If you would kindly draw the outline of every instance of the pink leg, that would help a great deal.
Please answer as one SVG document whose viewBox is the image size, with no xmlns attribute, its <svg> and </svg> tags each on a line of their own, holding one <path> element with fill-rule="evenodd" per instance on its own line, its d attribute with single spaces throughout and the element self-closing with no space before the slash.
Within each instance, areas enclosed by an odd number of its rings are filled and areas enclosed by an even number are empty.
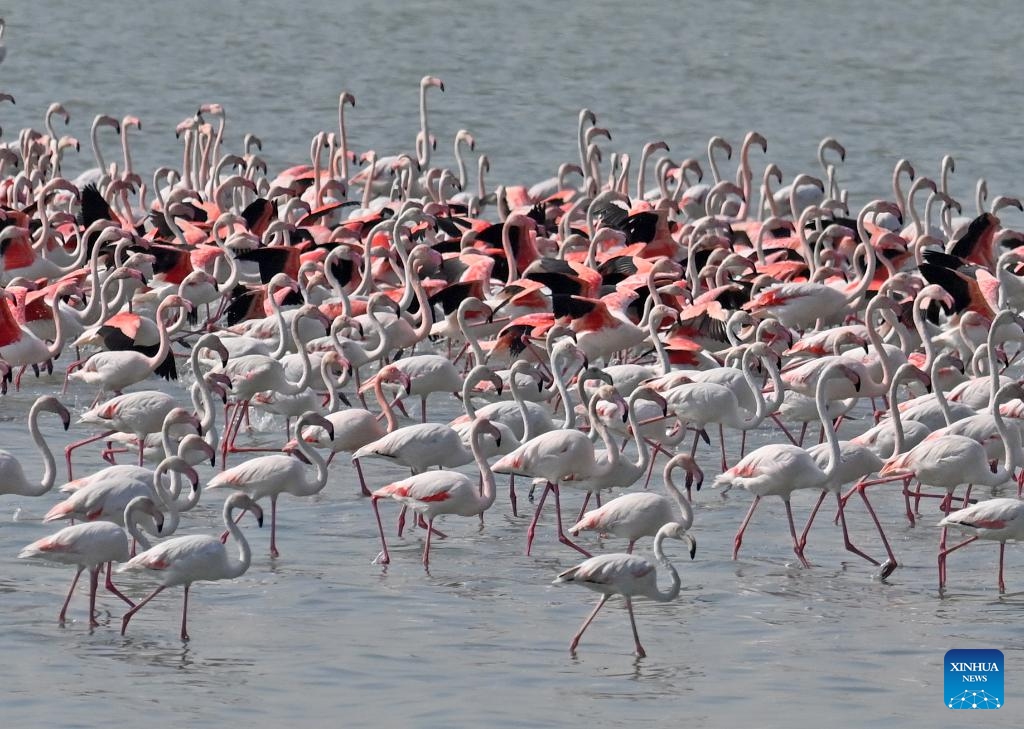
<svg viewBox="0 0 1024 729">
<path fill-rule="evenodd" d="M 69 480 L 73 479 L 72 470 L 72 455 L 74 450 L 80 447 L 88 444 L 108 437 L 116 432 L 114 429 L 109 431 L 74 442 L 65 447 L 65 457 Z"/>
<path fill-rule="evenodd" d="M 276 514 L 277 496 L 276 494 L 271 497 L 271 532 L 270 555 L 273 559 L 279 557 L 279 553 L 276 546 Z"/>
<path fill-rule="evenodd" d="M 628 544 L 627 553 L 632 553 L 636 542 L 636 540 L 631 540 Z"/>
<path fill-rule="evenodd" d="M 882 565 L 879 574 L 879 578 L 883 580 L 890 575 L 898 567 L 898 562 L 887 538 L 874 510 L 862 488 L 859 492 L 865 506 L 875 523 L 888 557 L 887 561 Z"/>
<path fill-rule="evenodd" d="M 631 598 L 629 597 L 625 597 L 625 601 L 631 624 L 635 645 L 636 655 L 640 658 L 646 657 L 646 654 L 640 642 L 636 625 Z"/>
<path fill-rule="evenodd" d="M 805 420 L 801 427 L 800 433 L 798 441 L 798 445 L 802 447 L 806 434 L 808 428 L 808 424 Z"/>
<path fill-rule="evenodd" d="M 427 534 L 422 561 L 424 569 L 429 573 L 429 560 L 431 541 L 431 536 L 433 532 L 433 518 L 431 518 L 428 523 Z"/>
<path fill-rule="evenodd" d="M 794 551 L 801 563 L 805 567 L 811 567 L 810 563 L 805 558 L 803 552 L 803 546 L 798 541 L 790 500 L 784 500 L 789 525 L 794 544 Z"/>
<path fill-rule="evenodd" d="M 939 584 L 940 593 L 943 589 L 946 581 L 946 559 L 949 554 L 975 541 L 977 541 L 978 537 L 971 537 L 947 549 L 945 546 L 947 535 L 947 530 L 944 526 L 940 539 L 940 545 L 938 558 L 940 585 Z"/>
<path fill-rule="evenodd" d="M 400 512 L 398 519 L 397 526 L 397 537 L 401 538 L 403 533 L 406 521 L 407 506 L 403 505 Z"/>
<path fill-rule="evenodd" d="M 371 497 L 371 504 L 375 514 L 381 540 L 382 547 L 382 551 L 378 556 L 375 561 L 381 564 L 389 564 L 390 560 L 380 516 L 378 503 L 379 499 L 375 497 Z"/>
<path fill-rule="evenodd" d="M 588 505 L 591 498 L 592 492 L 588 491 L 587 490 L 584 501 L 577 517 L 576 522 L 580 521 L 585 513 Z"/>
<path fill-rule="evenodd" d="M 190 583 L 185 583 L 184 588 L 183 609 L 182 614 L 180 640 L 187 641 L 190 639 L 187 631 L 187 617 L 188 603 L 190 587 Z"/>
<path fill-rule="evenodd" d="M 144 465 L 144 455 L 145 437 L 139 439 L 138 448 L 138 466 L 141 467 Z"/>
<path fill-rule="evenodd" d="M 999 562 L 998 585 L 1000 594 L 1005 593 L 1006 589 L 1004 579 L 1004 564 L 1005 542 L 1000 542 Z"/>
<path fill-rule="evenodd" d="M 840 494 L 836 493 L 840 515 L 840 519 L 843 531 L 844 545 L 847 550 L 863 558 L 872 564 L 878 566 L 879 562 L 866 554 L 855 546 L 852 542 L 849 536 L 845 515 L 845 510 L 840 500 Z M 878 529 L 881 530 L 880 524 Z"/>
<path fill-rule="evenodd" d="M 719 423 L 718 427 L 720 440 L 721 462 L 721 468 L 722 472 L 728 470 L 723 426 Z"/>
<path fill-rule="evenodd" d="M 526 556 L 530 556 L 532 545 L 535 535 L 536 526 L 546 498 L 549 491 L 552 487 L 549 481 L 545 486 L 544 490 L 537 504 L 533 518 L 528 528 L 527 535 Z"/>
<path fill-rule="evenodd" d="M 560 506 L 560 497 L 558 484 L 552 487 L 555 501 L 558 535 L 558 540 L 589 558 L 593 555 L 569 539 L 565 534 L 563 528 Z"/>
<path fill-rule="evenodd" d="M 355 466 L 360 481 L 361 493 L 364 496 L 371 496 L 371 493 L 366 485 L 360 462 L 358 458 L 353 458 L 352 461 Z"/>
<path fill-rule="evenodd" d="M 603 595 L 594 609 L 589 615 L 580 628 L 574 636 L 570 644 L 569 650 L 571 654 L 575 655 L 576 649 L 584 632 L 592 622 L 600 610 L 608 600 L 611 595 Z"/>
<path fill-rule="evenodd" d="M 122 618 L 121 636 L 125 635 L 126 630 L 132 617 L 155 597 L 163 591 L 166 587 L 161 585 L 140 602 L 128 611 Z"/>
<path fill-rule="evenodd" d="M 434 534 L 442 539 L 446 539 L 447 535 L 432 526 L 433 522 L 433 518 L 429 522 L 421 515 L 417 515 L 418 526 L 423 529 Z"/>
<path fill-rule="evenodd" d="M 90 569 L 90 585 L 89 608 L 89 621 L 90 627 L 98 627 L 99 624 L 95 617 L 96 612 L 95 607 L 99 573 L 102 566 L 98 565 Z"/>
<path fill-rule="evenodd" d="M 760 501 L 761 496 L 755 496 L 741 525 L 734 538 L 734 547 L 732 557 L 733 561 L 737 559 L 745 531 L 750 522 L 754 512 Z"/>
<path fill-rule="evenodd" d="M 58 617 L 59 623 L 63 625 L 66 620 L 66 614 L 71 598 L 73 594 L 79 578 L 82 572 L 86 568 L 83 566 L 79 566 L 73 579 L 68 593 Z"/>
<path fill-rule="evenodd" d="M 108 561 L 107 565 L 105 585 L 105 589 L 114 594 L 129 605 L 129 607 L 134 607 L 135 603 L 120 592 L 112 582 L 112 563 Z"/>
<path fill-rule="evenodd" d="M 421 423 L 426 423 L 426 409 L 427 399 L 426 395 L 421 395 Z"/>
<path fill-rule="evenodd" d="M 514 473 L 509 476 L 509 495 L 513 516 L 518 518 L 517 501 L 517 497 L 515 487 L 515 475 Z"/>
<path fill-rule="evenodd" d="M 802 549 L 806 543 L 807 536 L 814 520 L 827 494 L 827 490 L 822 490 L 811 512 L 804 528 L 797 543 L 798 543 Z"/>
</svg>

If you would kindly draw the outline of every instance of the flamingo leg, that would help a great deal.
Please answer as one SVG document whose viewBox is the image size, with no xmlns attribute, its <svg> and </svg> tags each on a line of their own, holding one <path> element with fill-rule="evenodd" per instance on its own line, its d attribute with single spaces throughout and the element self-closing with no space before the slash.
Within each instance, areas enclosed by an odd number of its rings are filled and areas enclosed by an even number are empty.
<svg viewBox="0 0 1024 729">
<path fill-rule="evenodd" d="M 840 512 L 840 519 L 842 527 L 844 541 L 844 545 L 847 550 L 863 558 L 872 564 L 878 566 L 879 562 L 856 547 L 852 542 L 849 535 L 845 515 L 845 510 L 840 501 L 838 507 Z M 838 491 L 836 494 L 837 502 L 841 500 Z"/>
<path fill-rule="evenodd" d="M 433 518 L 429 522 L 421 515 L 417 515 L 418 523 L 421 528 L 433 533 L 442 539 L 446 539 L 448 535 L 433 527 Z"/>
<path fill-rule="evenodd" d="M 279 557 L 279 553 L 276 546 L 276 522 L 277 496 L 276 494 L 271 497 L 271 530 L 270 555 L 273 559 Z"/>
<path fill-rule="evenodd" d="M 630 620 L 635 646 L 636 655 L 640 658 L 646 657 L 646 653 L 643 648 L 640 642 L 636 625 L 631 598 L 629 597 L 625 597 L 625 601 Z"/>
<path fill-rule="evenodd" d="M 802 447 L 806 434 L 808 427 L 808 422 L 805 421 L 801 427 L 800 433 L 797 444 Z"/>
<path fill-rule="evenodd" d="M 182 614 L 180 638 L 181 640 L 186 641 L 190 640 L 187 630 L 187 615 L 190 586 L 190 584 L 185 582 L 184 588 L 183 609 Z"/>
<path fill-rule="evenodd" d="M 787 498 L 784 502 L 786 507 L 787 517 L 794 544 L 794 551 L 801 563 L 805 567 L 810 567 L 810 564 L 803 555 L 804 547 L 798 542 L 792 510 L 790 501 Z"/>
<path fill-rule="evenodd" d="M 403 505 L 398 518 L 397 525 L 397 537 L 401 538 L 403 533 L 406 521 L 407 506 Z"/>
<path fill-rule="evenodd" d="M 578 515 L 576 519 L 576 522 L 580 521 L 585 513 L 588 505 L 591 498 L 592 492 L 587 491 L 585 497 L 585 498 Z"/>
<path fill-rule="evenodd" d="M 361 494 L 364 496 L 371 496 L 371 493 L 366 485 L 364 475 L 361 468 L 361 465 L 358 458 L 353 458 L 352 461 L 355 466 L 360 482 Z"/>
<path fill-rule="evenodd" d="M 105 589 L 114 594 L 129 605 L 129 607 L 134 607 L 135 603 L 120 592 L 112 582 L 112 562 L 108 562 L 107 565 L 105 585 Z"/>
<path fill-rule="evenodd" d="M 390 559 L 379 512 L 378 497 L 371 497 L 371 504 L 375 514 L 381 540 L 382 547 L 382 551 L 377 557 L 375 561 L 381 564 L 390 564 Z"/>
<path fill-rule="evenodd" d="M 734 543 L 732 559 L 736 561 L 740 549 L 745 531 L 750 522 L 754 512 L 760 501 L 761 498 L 758 494 L 753 500 L 744 519 L 741 524 L 734 538 Z"/>
<path fill-rule="evenodd" d="M 721 469 L 724 473 L 728 469 L 724 434 L 724 429 L 721 423 L 718 426 L 720 440 L 721 460 Z"/>
<path fill-rule="evenodd" d="M 879 573 L 879 577 L 882 581 L 889 576 L 898 566 L 898 562 L 888 540 L 885 535 L 874 509 L 862 488 L 859 492 L 865 506 L 875 523 L 888 557 L 887 561 L 882 565 Z"/>
<path fill-rule="evenodd" d="M 636 540 L 630 540 L 630 541 L 627 548 L 627 553 L 632 553 L 636 542 Z"/>
<path fill-rule="evenodd" d="M 515 473 L 510 474 L 509 483 L 509 495 L 513 517 L 518 517 L 517 498 L 515 487 Z"/>
<path fill-rule="evenodd" d="M 86 568 L 83 566 L 79 566 L 73 579 L 68 593 L 58 617 L 59 623 L 63 625 L 66 620 L 66 614 L 71 598 L 73 594 L 79 578 L 82 572 Z"/>
<path fill-rule="evenodd" d="M 560 506 L 560 497 L 558 484 L 552 486 L 554 495 L 556 510 L 558 537 L 559 541 L 572 548 L 589 558 L 593 555 L 568 538 L 564 532 L 563 528 L 561 511 Z"/>
<path fill-rule="evenodd" d="M 72 471 L 72 455 L 74 450 L 84 445 L 104 439 L 118 431 L 110 430 L 98 435 L 89 437 L 72 443 L 65 447 L 65 457 L 69 481 L 73 478 Z"/>
<path fill-rule="evenodd" d="M 1006 589 L 1004 579 L 1004 564 L 1005 542 L 1000 542 L 999 562 L 998 585 L 1000 594 L 1005 593 Z"/>
<path fill-rule="evenodd" d="M 420 396 L 421 402 L 421 423 L 427 423 L 426 417 L 427 395 L 424 394 Z"/>
<path fill-rule="evenodd" d="M 431 536 L 434 531 L 433 526 L 433 517 L 428 521 L 427 528 L 427 534 L 422 561 L 424 569 L 429 573 L 429 560 L 431 541 Z"/>
<path fill-rule="evenodd" d="M 583 623 L 571 641 L 569 648 L 570 653 L 575 655 L 576 649 L 583 634 L 592 622 L 600 610 L 608 600 L 611 595 L 603 595 L 596 606 Z"/>
<path fill-rule="evenodd" d="M 798 543 L 802 549 L 806 544 L 807 536 L 814 520 L 827 494 L 827 491 L 823 489 L 820 494 L 818 499 L 813 507 L 805 526 L 801 534 Z"/>
<path fill-rule="evenodd" d="M 977 536 L 971 537 L 947 549 L 945 545 L 947 533 L 947 529 L 943 527 L 938 558 L 940 582 L 940 591 L 944 588 L 946 577 L 946 559 L 949 554 L 977 540 Z M 1000 581 L 1002 581 L 1002 574 L 1000 571 Z"/>
<path fill-rule="evenodd" d="M 95 608 L 98 584 L 99 571 L 102 569 L 102 565 L 97 565 L 90 569 L 90 585 L 89 608 L 89 623 L 90 627 L 98 627 L 99 625 L 95 618 L 96 611 Z"/>
<path fill-rule="evenodd" d="M 769 416 L 779 427 L 790 441 L 793 445 L 800 445 L 797 440 L 783 423 L 777 414 Z M 744 432 L 744 439 L 746 435 L 746 432 Z"/>
<path fill-rule="evenodd" d="M 526 556 L 530 556 L 532 545 L 535 535 L 536 526 L 546 498 L 549 491 L 552 487 L 550 482 L 546 482 L 544 490 L 539 500 L 533 517 L 527 531 L 527 535 Z"/>
<path fill-rule="evenodd" d="M 162 584 L 127 612 L 125 614 L 122 618 L 121 636 L 125 635 L 129 623 L 132 617 L 148 603 L 166 588 Z"/>
</svg>

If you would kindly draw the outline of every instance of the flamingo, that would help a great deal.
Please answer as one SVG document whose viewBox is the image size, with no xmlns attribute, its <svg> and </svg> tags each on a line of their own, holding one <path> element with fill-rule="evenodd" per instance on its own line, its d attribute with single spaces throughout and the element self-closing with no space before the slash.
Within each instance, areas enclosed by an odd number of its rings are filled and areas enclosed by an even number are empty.
<svg viewBox="0 0 1024 729">
<path fill-rule="evenodd" d="M 65 623 L 68 606 L 81 573 L 86 569 L 90 570 L 89 619 L 90 627 L 98 627 L 95 607 L 100 569 L 104 563 L 123 562 L 129 558 L 129 543 L 124 528 L 110 522 L 86 522 L 66 527 L 52 535 L 38 539 L 21 550 L 19 558 L 42 558 L 50 561 L 78 566 L 58 618 L 61 625 Z M 139 529 L 135 515 L 140 512 L 148 514 L 155 520 L 157 533 L 162 529 L 163 516 L 149 497 L 140 495 L 132 499 L 125 508 L 123 515 L 124 524 L 132 538 L 145 548 L 149 547 L 148 541 Z M 109 567 L 106 587 L 131 605 L 134 605 L 112 585 Z"/>
<path fill-rule="evenodd" d="M 163 300 L 157 310 L 156 320 L 159 331 L 159 347 L 153 356 L 147 356 L 135 351 L 114 351 L 98 353 L 89 358 L 79 370 L 70 374 L 68 378 L 78 380 L 91 385 L 99 385 L 100 389 L 92 406 L 98 403 L 104 392 L 111 391 L 119 395 L 124 388 L 146 379 L 164 360 L 170 353 L 170 340 L 164 320 L 165 313 L 172 308 L 184 308 L 187 312 L 192 310 L 192 303 L 177 295 L 172 295 Z"/>
<path fill-rule="evenodd" d="M 260 527 L 263 523 L 263 510 L 245 493 L 233 493 L 225 501 L 222 514 L 225 525 L 238 544 L 238 559 L 232 559 L 227 548 L 219 539 L 206 535 L 191 535 L 172 538 L 138 554 L 118 569 L 118 573 L 139 572 L 156 577 L 161 584 L 125 614 L 122 619 L 121 634 L 124 635 L 133 616 L 166 588 L 184 585 L 184 595 L 180 638 L 188 642 L 187 622 L 188 596 L 193 582 L 238 578 L 247 571 L 251 562 L 251 550 L 245 537 L 235 522 L 234 511 L 241 510 L 253 513 Z"/>
<path fill-rule="evenodd" d="M 940 574 L 944 574 L 944 560 L 947 555 L 977 540 L 996 541 L 1000 543 L 998 578 L 998 590 L 1003 594 L 1006 590 L 1004 579 L 1004 555 L 1006 541 L 1011 540 L 1019 541 L 1024 539 L 1024 501 L 1017 498 L 992 498 L 953 512 L 944 517 L 938 524 L 944 529 L 952 527 L 970 536 L 965 540 L 940 552 Z"/>
<path fill-rule="evenodd" d="M 568 476 L 573 475 L 579 478 L 592 478 L 605 474 L 615 467 L 618 460 L 618 449 L 610 445 L 607 459 L 598 462 L 593 444 L 587 435 L 575 429 L 562 429 L 543 433 L 528 441 L 496 462 L 492 468 L 494 472 L 528 476 L 537 479 L 544 479 L 545 485 L 527 533 L 526 555 L 530 554 L 537 524 L 548 492 L 554 493 L 559 541 L 587 556 L 588 552 L 570 540 L 565 534 L 562 524 L 560 502 L 559 483 Z M 592 425 L 603 433 L 603 426 L 596 416 L 596 409 L 598 400 L 611 397 L 628 409 L 619 394 L 610 386 L 605 386 L 591 397 L 588 409 Z"/>
<path fill-rule="evenodd" d="M 275 558 L 279 556 L 276 544 L 276 521 L 277 499 L 283 492 L 298 496 L 311 496 L 321 491 L 326 485 L 328 473 L 325 459 L 303 439 L 297 439 L 295 449 L 302 459 L 293 457 L 289 454 L 272 454 L 251 459 L 219 473 L 208 482 L 206 489 L 230 488 L 245 492 L 255 500 L 267 497 L 271 500 L 271 532 L 270 555 Z M 299 417 L 296 426 L 296 433 L 302 433 L 307 425 L 321 426 L 333 438 L 333 423 L 315 412 L 308 412 Z M 312 479 L 308 477 L 304 463 L 312 463 L 315 473 Z"/>
<path fill-rule="evenodd" d="M 772 495 L 781 497 L 785 506 L 795 553 L 804 567 L 811 566 L 803 554 L 804 549 L 797 535 L 789 499 L 794 490 L 806 488 L 823 488 L 839 466 L 841 458 L 839 444 L 827 412 L 825 401 L 825 389 L 832 378 L 846 378 L 855 384 L 859 379 L 857 373 L 843 363 L 834 361 L 822 373 L 818 381 L 815 399 L 820 418 L 826 425 L 826 433 L 830 448 L 830 457 L 825 469 L 820 468 L 812 456 L 801 447 L 790 444 L 773 444 L 760 447 L 743 458 L 738 463 L 714 479 L 713 487 L 725 486 L 726 491 L 736 485 L 754 493 L 754 499 L 734 538 L 733 559 L 737 559 L 744 533 L 762 497 Z"/>
<path fill-rule="evenodd" d="M 39 428 L 38 417 L 41 412 L 52 412 L 60 417 L 65 430 L 70 426 L 71 415 L 55 396 L 44 395 L 36 399 L 29 411 L 28 419 L 29 433 L 43 460 L 44 466 L 43 474 L 38 484 L 29 482 L 25 475 L 20 461 L 8 451 L 0 450 L 0 494 L 11 494 L 23 496 L 39 496 L 45 494 L 53 487 L 56 476 L 56 464 L 53 454 Z"/>
<path fill-rule="evenodd" d="M 119 395 L 83 413 L 79 418 L 80 423 L 100 424 L 109 427 L 105 432 L 72 443 L 65 447 L 65 456 L 69 480 L 73 478 L 71 461 L 74 450 L 86 444 L 100 440 L 118 432 L 132 433 L 138 440 L 138 466 L 144 465 L 145 436 L 159 431 L 168 415 L 177 408 L 178 398 L 170 394 L 154 390 L 147 390 Z M 182 417 L 175 419 L 175 423 L 189 424 L 201 432 L 200 421 L 195 415 L 182 411 Z"/>
<path fill-rule="evenodd" d="M 435 517 L 445 514 L 454 514 L 468 517 L 478 515 L 482 518 L 483 513 L 492 506 L 496 495 L 495 479 L 482 450 L 481 438 L 484 434 L 491 436 L 500 445 L 501 433 L 490 421 L 482 418 L 475 420 L 470 432 L 470 446 L 481 476 L 483 487 L 482 492 L 476 479 L 454 471 L 440 470 L 417 474 L 381 487 L 373 492 L 371 501 L 380 533 L 382 550 L 376 561 L 382 564 L 389 564 L 390 560 L 379 512 L 378 501 L 382 498 L 391 498 L 412 509 L 426 519 L 428 527 L 422 560 L 424 568 L 429 572 L 429 560 L 431 539 Z"/>
<path fill-rule="evenodd" d="M 557 576 L 552 584 L 577 583 L 602 594 L 602 598 L 574 636 L 570 644 L 570 653 L 574 654 L 584 632 L 610 597 L 616 594 L 623 596 L 628 611 L 635 644 L 636 655 L 641 658 L 646 656 L 638 636 L 631 598 L 638 596 L 645 597 L 660 602 L 670 602 L 678 597 L 681 587 L 681 580 L 677 571 L 665 555 L 662 546 L 665 539 L 670 538 L 688 542 L 691 560 L 696 556 L 696 541 L 684 525 L 674 522 L 669 522 L 660 528 L 654 538 L 653 550 L 656 560 L 670 573 L 671 585 L 667 591 L 659 590 L 657 583 L 657 565 L 645 558 L 625 553 L 598 555 L 587 559 Z"/>
<path fill-rule="evenodd" d="M 686 531 L 692 527 L 693 511 L 691 503 L 677 488 L 672 478 L 673 471 L 680 467 L 684 468 L 700 489 L 704 475 L 694 459 L 685 453 L 671 457 L 664 467 L 663 478 L 668 497 L 649 492 L 631 492 L 619 496 L 596 509 L 586 512 L 580 520 L 570 528 L 570 534 L 577 537 L 580 532 L 589 530 L 609 533 L 629 540 L 627 553 L 632 553 L 636 541 L 645 536 L 655 536 L 662 526 L 671 522 L 678 522 Z"/>
</svg>

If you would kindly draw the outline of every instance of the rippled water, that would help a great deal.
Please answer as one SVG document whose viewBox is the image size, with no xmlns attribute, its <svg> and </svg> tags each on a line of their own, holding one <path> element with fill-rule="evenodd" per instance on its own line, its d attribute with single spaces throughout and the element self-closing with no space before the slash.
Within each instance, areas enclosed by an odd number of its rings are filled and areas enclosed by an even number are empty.
<svg viewBox="0 0 1024 729">
<path fill-rule="evenodd" d="M 281 499 L 279 560 L 267 558 L 267 534 L 244 522 L 256 554 L 250 572 L 233 583 L 200 584 L 193 592 L 189 644 L 179 642 L 180 591 L 162 595 L 135 619 L 126 639 L 117 635 L 123 604 L 101 595 L 102 626 L 91 632 L 83 622 L 84 595 L 76 597 L 65 629 L 54 620 L 71 574 L 68 569 L 15 560 L 19 547 L 50 531 L 37 520 L 57 499 L 3 497 L 0 530 L 0 641 L 4 725 L 88 726 L 154 720 L 275 726 L 299 718 L 316 725 L 498 726 L 669 724 L 819 727 L 826 716 L 857 726 L 932 726 L 950 723 L 941 704 L 942 655 L 950 647 L 996 647 L 1006 651 L 1008 672 L 1021 668 L 1021 553 L 1007 550 L 1009 595 L 995 593 L 995 546 L 968 549 L 950 557 L 951 595 L 936 594 L 934 503 L 925 502 L 918 528 L 907 528 L 895 491 L 877 493 L 876 502 L 903 566 L 883 585 L 867 564 L 842 550 L 839 533 L 822 518 L 807 547 L 814 569 L 794 567 L 781 503 L 766 503 L 755 519 L 739 562 L 729 560 L 732 535 L 750 500 L 743 494 L 697 496 L 697 560 L 668 545 L 682 575 L 684 591 L 673 604 L 638 604 L 637 617 L 649 658 L 633 659 L 626 612 L 614 606 L 598 617 L 573 660 L 566 643 L 595 601 L 591 592 L 548 583 L 578 555 L 553 542 L 550 515 L 542 522 L 533 558 L 523 557 L 526 518 L 512 519 L 503 496 L 480 530 L 474 520 L 447 519 L 429 577 L 420 568 L 421 531 L 395 543 L 390 568 L 370 564 L 378 549 L 371 512 L 348 466 L 338 460 L 326 490 L 314 500 Z M 142 7 L 135 3 L 21 2 L 10 13 L 2 86 L 19 104 L 0 108 L 6 138 L 24 124 L 39 125 L 47 103 L 62 100 L 73 115 L 69 131 L 85 141 L 94 113 L 137 114 L 144 122 L 134 154 L 142 170 L 179 158 L 172 126 L 208 100 L 227 106 L 232 144 L 248 129 L 262 135 L 271 166 L 301 162 L 315 130 L 333 127 L 337 93 L 348 88 L 359 98 L 350 123 L 353 146 L 388 153 L 412 147 L 418 77 L 427 72 L 442 76 L 449 91 L 432 96 L 432 129 L 443 142 L 466 126 L 491 158 L 494 181 L 534 181 L 575 157 L 575 114 L 587 104 L 614 133 L 614 148 L 637 152 L 642 141 L 664 137 L 676 158 L 698 155 L 714 132 L 736 141 L 750 127 L 763 132 L 785 173 L 811 168 L 818 138 L 835 133 L 850 149 L 842 174 L 857 202 L 886 193 L 889 170 L 901 155 L 935 175 L 942 153 L 957 156 L 953 193 L 970 202 L 976 177 L 986 175 L 994 193 L 1017 194 L 1021 133 L 1017 111 L 1022 27 L 1017 3 L 918 2 L 874 4 L 717 2 L 685 10 L 672 3 L 590 3 L 562 10 L 541 2 L 497 3 L 412 2 L 399 4 L 316 3 L 302 12 L 266 2 L 201 3 L 190 1 Z M 30 465 L 36 459 L 22 423 L 30 401 L 58 381 L 28 379 L 26 390 L 0 400 L 0 438 Z M 217 532 L 220 506 L 210 499 L 187 524 L 191 531 Z M 863 512 L 852 507 L 853 539 L 874 555 L 881 555 Z M 383 464 L 366 465 L 371 485 L 402 474 Z M 79 388 L 67 400 L 80 413 L 93 394 Z M 43 428 L 61 448 L 70 438 L 47 421 Z M 454 416 L 455 402 L 438 400 L 437 418 Z M 151 586 L 126 578 L 129 593 L 142 595 Z M 795 497 L 797 515 L 806 515 L 811 495 Z M 94 451 L 80 456 L 79 468 L 96 467 Z M 755 445 L 777 438 L 766 428 L 751 439 Z M 703 460 L 711 478 L 717 460 L 710 453 Z M 1010 720 L 1009 708 L 989 722 Z"/>
</svg>

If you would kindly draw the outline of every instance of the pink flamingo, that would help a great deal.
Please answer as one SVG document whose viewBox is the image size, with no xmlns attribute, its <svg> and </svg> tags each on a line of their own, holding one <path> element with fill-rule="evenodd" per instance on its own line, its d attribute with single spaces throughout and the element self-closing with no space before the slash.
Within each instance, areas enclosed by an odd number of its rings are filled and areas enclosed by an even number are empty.
<svg viewBox="0 0 1024 729">
<path fill-rule="evenodd" d="M 90 570 L 89 619 L 90 628 L 98 626 L 95 616 L 95 607 L 100 569 L 104 563 L 108 564 L 107 587 L 119 597 L 132 605 L 131 601 L 114 588 L 110 578 L 109 565 L 114 561 L 123 562 L 129 558 L 129 542 L 124 528 L 110 522 L 86 522 L 63 528 L 54 534 L 35 541 L 21 550 L 18 558 L 41 558 L 60 563 L 77 565 L 77 570 L 68 593 L 58 617 L 60 624 L 64 624 L 68 607 L 81 573 L 86 569 Z M 130 501 L 125 508 L 123 516 L 125 526 L 134 540 L 145 548 L 149 547 L 148 541 L 139 529 L 135 516 L 139 511 L 150 515 L 155 521 L 157 532 L 163 527 L 163 516 L 148 496 L 137 496 Z"/>
<path fill-rule="evenodd" d="M 381 538 L 382 550 L 377 561 L 387 565 L 390 560 L 379 512 L 378 501 L 382 498 L 391 498 L 414 510 L 418 514 L 427 519 L 427 534 L 422 560 L 424 568 L 429 571 L 429 558 L 433 523 L 436 517 L 445 514 L 454 514 L 467 517 L 480 515 L 494 504 L 496 493 L 495 479 L 482 450 L 481 440 L 483 435 L 489 435 L 500 445 L 501 433 L 490 421 L 480 418 L 473 423 L 470 433 L 470 446 L 482 480 L 483 490 L 476 479 L 454 471 L 445 470 L 427 471 L 387 485 L 373 492 L 371 501 L 375 514 Z"/>
<path fill-rule="evenodd" d="M 945 572 L 945 556 L 977 540 L 996 541 L 1000 543 L 998 578 L 999 593 L 1005 593 L 1004 570 L 1004 557 L 1006 540 L 1024 541 L 1024 501 L 1017 498 L 994 498 L 972 505 L 949 514 L 937 524 L 945 529 L 951 527 L 971 536 L 958 544 L 940 551 L 939 557 L 941 586 L 944 582 Z"/>
<path fill-rule="evenodd" d="M 221 540 L 207 535 L 190 535 L 169 539 L 137 555 L 119 568 L 118 572 L 142 572 L 156 577 L 161 584 L 122 617 L 121 635 L 124 635 L 132 617 L 167 587 L 184 586 L 184 596 L 180 638 L 188 641 L 187 616 L 189 591 L 193 582 L 237 578 L 246 572 L 251 562 L 251 550 L 233 515 L 235 510 L 252 511 L 261 527 L 263 523 L 263 510 L 245 493 L 233 493 L 225 501 L 222 514 L 225 525 L 238 544 L 238 558 L 233 560 Z"/>
<path fill-rule="evenodd" d="M 326 485 L 328 472 L 325 460 L 312 446 L 303 439 L 298 439 L 295 448 L 301 460 L 289 454 L 274 454 L 254 458 L 219 473 L 208 482 L 206 489 L 231 488 L 247 493 L 255 500 L 268 496 L 272 502 L 270 555 L 275 558 L 279 556 L 276 544 L 276 521 L 277 499 L 283 492 L 298 496 L 310 496 L 320 492 Z M 333 437 L 333 424 L 315 412 L 307 412 L 297 419 L 296 432 L 303 432 L 306 426 L 315 425 L 322 427 Z M 313 478 L 309 478 L 304 464 L 313 464 L 315 471 Z"/>
<path fill-rule="evenodd" d="M 671 458 L 666 464 L 663 471 L 664 485 L 669 497 L 647 491 L 626 493 L 593 510 L 586 512 L 580 520 L 569 529 L 571 535 L 576 536 L 582 531 L 597 531 L 628 539 L 627 553 L 632 553 L 636 541 L 645 536 L 655 536 L 662 526 L 673 521 L 682 525 L 685 530 L 691 529 L 693 521 L 693 510 L 690 501 L 679 491 L 672 478 L 673 471 L 681 466 L 696 483 L 698 491 L 703 481 L 704 474 L 691 456 L 680 454 Z"/>
<path fill-rule="evenodd" d="M 691 560 L 696 554 L 696 541 L 682 524 L 671 522 L 660 527 L 654 538 L 653 550 L 656 560 L 670 573 L 671 585 L 667 591 L 661 591 L 657 584 L 657 565 L 645 558 L 625 553 L 599 555 L 588 559 L 558 575 L 552 584 L 576 583 L 602 594 L 602 598 L 574 636 L 570 644 L 570 652 L 574 654 L 582 635 L 610 597 L 616 594 L 624 596 L 634 637 L 636 654 L 641 658 L 646 656 L 638 636 L 632 604 L 632 597 L 641 596 L 661 602 L 670 602 L 678 597 L 681 587 L 681 580 L 677 571 L 663 552 L 662 543 L 668 538 L 688 542 Z"/>
</svg>

